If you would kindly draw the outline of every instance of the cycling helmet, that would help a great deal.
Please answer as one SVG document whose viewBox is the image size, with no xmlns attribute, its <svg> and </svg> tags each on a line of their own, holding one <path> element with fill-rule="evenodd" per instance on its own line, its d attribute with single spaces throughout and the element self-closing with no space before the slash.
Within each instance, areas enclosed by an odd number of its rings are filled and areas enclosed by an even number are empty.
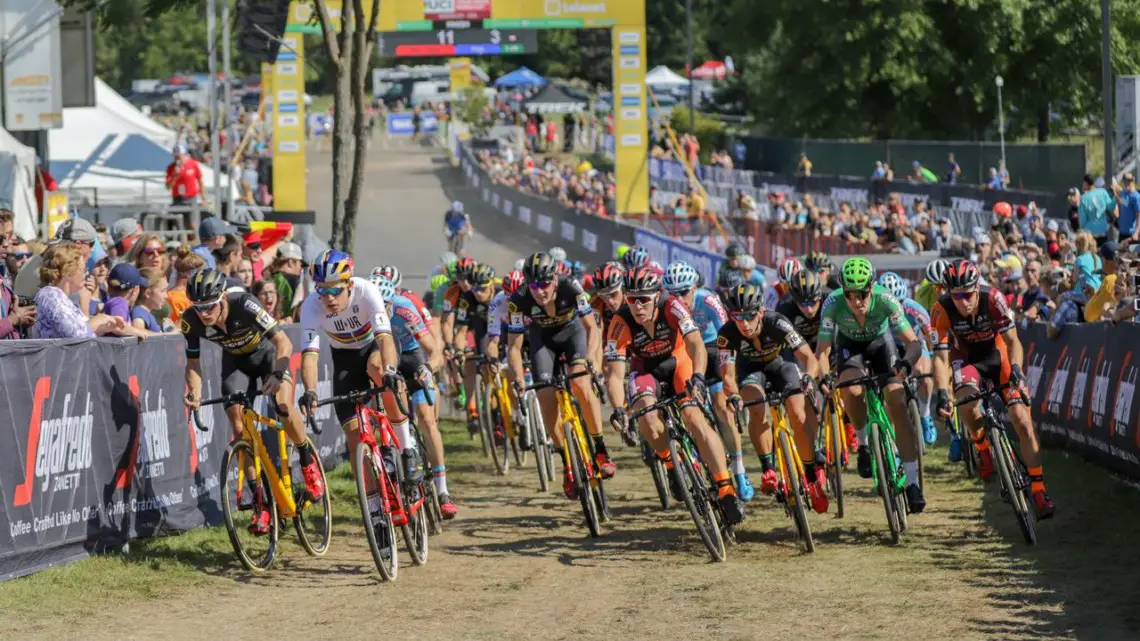
<svg viewBox="0 0 1140 641">
<path fill-rule="evenodd" d="M 738 270 L 752 270 L 756 268 L 756 261 L 754 257 L 748 254 L 744 254 L 738 258 Z"/>
<path fill-rule="evenodd" d="M 725 297 L 725 304 L 728 310 L 735 312 L 754 312 L 758 311 L 762 308 L 763 296 L 763 288 L 750 284 L 742 284 L 726 292 Z"/>
<path fill-rule="evenodd" d="M 627 293 L 635 295 L 640 294 L 647 294 L 657 292 L 661 286 L 661 275 L 655 270 L 647 266 L 641 266 L 628 271 L 624 280 L 624 287 Z"/>
<path fill-rule="evenodd" d="M 451 265 L 459 260 L 458 256 L 454 253 L 449 251 L 440 255 L 440 263 L 445 266 Z"/>
<path fill-rule="evenodd" d="M 802 269 L 802 266 L 799 260 L 795 258 L 788 258 L 781 264 L 778 275 L 780 282 L 789 283 L 794 275 Z"/>
<path fill-rule="evenodd" d="M 746 283 L 746 279 L 741 272 L 731 269 L 727 269 L 718 274 L 717 287 L 723 291 L 732 289 L 742 284 Z"/>
<path fill-rule="evenodd" d="M 817 271 L 831 268 L 831 264 L 829 256 L 825 253 L 821 251 L 812 251 L 804 257 L 803 264 L 809 269 Z"/>
<path fill-rule="evenodd" d="M 925 277 L 931 283 L 937 285 L 943 285 L 945 274 L 951 263 L 945 259 L 939 258 L 929 263 L 925 271 Z"/>
<path fill-rule="evenodd" d="M 382 276 L 390 281 L 391 284 L 398 289 L 401 285 L 402 281 L 402 274 L 396 266 L 391 264 L 387 264 L 380 267 L 375 268 L 372 273 L 373 276 Z"/>
<path fill-rule="evenodd" d="M 194 272 L 190 276 L 186 286 L 186 294 L 190 301 L 195 304 L 219 302 L 227 289 L 227 277 L 216 269 L 205 268 Z"/>
<path fill-rule="evenodd" d="M 949 289 L 966 289 L 976 287 L 980 281 L 980 273 L 976 264 L 968 260 L 962 259 L 955 262 L 947 268 L 944 275 L 943 284 Z"/>
<path fill-rule="evenodd" d="M 821 298 L 823 291 L 823 287 L 818 275 L 810 269 L 801 269 L 788 282 L 790 295 L 798 302 L 815 302 Z"/>
<path fill-rule="evenodd" d="M 696 286 L 699 280 L 699 275 L 693 266 L 683 261 L 678 261 L 670 264 L 667 269 L 662 282 L 664 288 L 671 293 L 676 293 L 688 290 Z"/>
<path fill-rule="evenodd" d="M 594 284 L 597 291 L 607 293 L 618 290 L 623 284 L 625 271 L 620 263 L 615 261 L 610 261 L 599 267 L 594 273 Z"/>
<path fill-rule="evenodd" d="M 840 282 L 844 291 L 861 291 L 870 289 L 875 281 L 875 269 L 867 259 L 860 257 L 853 257 L 844 262 L 841 272 Z"/>
<path fill-rule="evenodd" d="M 335 249 L 328 249 L 321 253 L 313 263 L 310 269 L 310 276 L 315 283 L 335 283 L 350 280 L 353 275 L 354 263 L 352 258 L 345 252 Z"/>
<path fill-rule="evenodd" d="M 523 286 L 525 282 L 525 278 L 520 270 L 512 270 L 503 278 L 502 287 L 504 292 L 509 295 L 513 295 L 519 288 Z"/>
<path fill-rule="evenodd" d="M 580 279 L 582 288 L 588 292 L 594 292 L 594 285 L 593 278 L 592 274 L 584 274 Z"/>
<path fill-rule="evenodd" d="M 738 257 L 744 253 L 743 247 L 737 243 L 731 243 L 725 250 L 724 255 L 727 260 L 732 260 Z"/>
<path fill-rule="evenodd" d="M 585 271 L 585 267 L 581 261 L 574 261 L 569 264 L 571 275 L 576 278 L 581 278 Z"/>
<path fill-rule="evenodd" d="M 639 266 L 646 265 L 650 262 L 650 256 L 648 250 L 638 244 L 630 247 L 621 260 L 627 269 L 631 269 Z"/>
<path fill-rule="evenodd" d="M 477 264 L 471 271 L 468 280 L 472 287 L 478 289 L 490 284 L 495 278 L 495 272 L 494 268 L 486 264 Z"/>
<path fill-rule="evenodd" d="M 462 213 L 464 210 L 464 204 L 460 201 L 457 200 L 452 203 L 451 207 L 454 212 L 458 213 Z"/>
<path fill-rule="evenodd" d="M 550 281 L 556 276 L 557 265 L 550 255 L 544 252 L 537 252 L 526 259 L 522 271 L 526 280 L 532 283 L 538 283 Z"/>
<path fill-rule="evenodd" d="M 909 294 L 907 285 L 904 279 L 894 272 L 886 272 L 879 277 L 878 284 L 883 287 L 896 298 L 901 301 L 907 298 Z"/>
<path fill-rule="evenodd" d="M 559 276 L 568 277 L 572 276 L 572 272 L 570 264 L 565 261 L 555 261 L 555 266 L 556 272 Z"/>
<path fill-rule="evenodd" d="M 430 293 L 449 283 L 449 277 L 443 273 L 430 278 L 429 287 Z"/>
<path fill-rule="evenodd" d="M 557 262 L 565 262 L 567 259 L 567 253 L 561 246 L 556 246 L 549 249 L 548 253 L 551 257 L 551 258 Z"/>
<path fill-rule="evenodd" d="M 469 257 L 464 257 L 455 264 L 456 270 L 456 278 L 460 280 L 468 281 L 472 272 L 477 264 L 475 260 Z"/>
<path fill-rule="evenodd" d="M 373 275 L 369 280 L 378 288 L 381 297 L 384 302 L 391 302 L 396 295 L 396 289 L 393 283 L 385 277 L 377 275 Z"/>
<path fill-rule="evenodd" d="M 513 269 L 521 272 L 523 270 L 525 259 L 520 258 L 514 262 Z"/>
</svg>

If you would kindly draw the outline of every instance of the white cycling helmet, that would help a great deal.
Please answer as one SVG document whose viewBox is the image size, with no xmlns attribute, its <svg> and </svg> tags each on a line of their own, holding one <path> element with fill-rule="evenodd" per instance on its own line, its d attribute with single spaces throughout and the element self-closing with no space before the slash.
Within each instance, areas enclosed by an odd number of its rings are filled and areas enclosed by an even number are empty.
<svg viewBox="0 0 1140 641">
<path fill-rule="evenodd" d="M 567 255 L 565 250 L 562 247 L 556 246 L 553 247 L 547 252 L 554 261 L 559 262 L 565 262 L 567 259 Z"/>
<path fill-rule="evenodd" d="M 676 292 L 685 291 L 697 286 L 700 277 L 695 268 L 691 265 L 682 261 L 678 261 L 669 264 L 662 281 L 663 287 L 670 292 Z"/>
<path fill-rule="evenodd" d="M 454 212 L 459 213 L 463 212 L 464 206 L 461 201 L 456 200 L 452 203 L 451 207 Z"/>
<path fill-rule="evenodd" d="M 514 270 L 522 271 L 525 263 L 525 259 L 520 258 L 515 261 L 514 266 Z"/>
<path fill-rule="evenodd" d="M 443 265 L 448 266 L 458 261 L 459 259 L 455 253 L 449 251 L 441 254 L 440 257 L 440 263 Z"/>
<path fill-rule="evenodd" d="M 372 275 L 369 279 L 369 281 L 376 285 L 380 292 L 381 297 L 386 303 L 392 301 L 396 294 L 395 288 L 389 280 L 383 276 L 379 275 Z"/>
<path fill-rule="evenodd" d="M 946 259 L 938 258 L 929 263 L 925 271 L 925 276 L 928 281 L 936 285 L 943 285 L 945 274 L 950 264 Z"/>
<path fill-rule="evenodd" d="M 738 269 L 743 270 L 751 270 L 756 268 L 756 262 L 754 257 L 750 254 L 746 254 L 741 256 L 737 259 Z"/>
<path fill-rule="evenodd" d="M 894 272 L 885 272 L 878 278 L 878 284 L 883 287 L 897 299 L 901 301 L 909 297 L 908 287 L 904 279 Z"/>
<path fill-rule="evenodd" d="M 400 288 L 402 281 L 402 275 L 399 269 L 394 264 L 389 264 L 374 268 L 372 272 L 372 276 L 382 276 L 390 281 L 390 283 L 396 288 Z"/>
<path fill-rule="evenodd" d="M 795 274 L 801 270 L 802 266 L 799 260 L 795 258 L 787 258 L 781 265 L 778 274 L 779 280 L 785 283 L 790 283 Z"/>
</svg>

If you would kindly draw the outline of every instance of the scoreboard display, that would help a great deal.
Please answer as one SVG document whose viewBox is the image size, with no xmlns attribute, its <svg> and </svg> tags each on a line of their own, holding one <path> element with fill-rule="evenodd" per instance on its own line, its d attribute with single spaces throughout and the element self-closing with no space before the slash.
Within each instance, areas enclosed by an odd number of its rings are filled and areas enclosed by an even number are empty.
<svg viewBox="0 0 1140 641">
<path fill-rule="evenodd" d="M 442 27 L 429 31 L 400 31 L 379 33 L 379 55 L 385 57 L 436 57 L 536 54 L 538 50 L 537 30 L 479 29 L 457 29 Z"/>
</svg>

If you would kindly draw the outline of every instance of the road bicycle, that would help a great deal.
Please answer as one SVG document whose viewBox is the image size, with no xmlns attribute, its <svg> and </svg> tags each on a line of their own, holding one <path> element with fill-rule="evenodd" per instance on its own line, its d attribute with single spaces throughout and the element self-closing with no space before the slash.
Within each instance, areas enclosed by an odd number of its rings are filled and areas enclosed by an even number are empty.
<svg viewBox="0 0 1140 641">
<path fill-rule="evenodd" d="M 292 464 L 293 444 L 286 436 L 283 424 L 274 416 L 264 415 L 253 409 L 254 400 L 261 394 L 249 390 L 202 401 L 200 407 L 222 404 L 242 406 L 242 434 L 229 444 L 222 460 L 221 492 L 224 521 L 234 551 L 242 565 L 251 572 L 263 572 L 269 569 L 276 557 L 281 527 L 286 519 L 292 519 L 300 543 L 308 554 L 318 556 L 326 554 L 331 538 L 332 513 L 323 464 L 309 440 L 325 491 L 318 501 L 312 501 L 303 482 L 294 483 Z M 266 535 L 253 535 L 236 520 L 239 512 L 259 513 L 264 509 L 270 513 L 270 529 Z M 262 426 L 276 431 L 276 456 L 272 456 L 260 432 Z M 199 431 L 209 431 L 200 419 L 199 410 L 194 410 L 193 419 Z M 267 396 L 269 414 L 275 414 L 276 400 Z M 319 435 L 321 429 L 314 424 L 313 431 Z"/>
<path fill-rule="evenodd" d="M 922 419 L 917 390 L 920 380 L 933 378 L 933 372 L 923 374 L 913 374 L 905 379 L 903 383 L 906 400 L 907 413 L 913 428 L 917 454 L 918 487 L 925 489 L 924 474 L 924 459 L 925 441 L 922 426 Z"/>
<path fill-rule="evenodd" d="M 849 464 L 849 455 L 848 444 L 845 432 L 846 417 L 843 411 L 842 399 L 838 389 L 833 389 L 824 399 L 824 404 L 818 439 L 826 458 L 827 466 L 828 490 L 836 506 L 836 518 L 843 518 L 845 514 L 844 480 L 843 475 Z"/>
<path fill-rule="evenodd" d="M 504 475 L 509 473 L 512 455 L 518 467 L 525 465 L 526 454 L 520 447 L 509 393 L 505 376 L 485 354 L 480 354 L 477 358 L 476 384 L 478 407 L 481 435 L 485 450 L 489 449 L 493 462 L 498 473 Z M 492 379 L 488 381 L 484 375 L 491 372 Z"/>
<path fill-rule="evenodd" d="M 529 442 L 533 451 L 539 480 L 539 487 L 541 492 L 549 492 L 549 485 L 554 479 L 553 447 L 546 430 L 536 391 L 525 388 L 515 390 L 520 403 L 519 412 L 523 428 L 529 435 Z M 527 386 L 532 384 L 533 380 L 528 366 L 525 365 L 524 379 Z"/>
<path fill-rule="evenodd" d="M 882 388 L 894 373 L 881 374 L 871 374 L 835 385 L 837 389 L 861 385 L 864 389 L 863 397 L 866 409 L 866 430 L 868 437 L 868 445 L 872 455 L 872 477 L 875 488 L 883 503 L 892 542 L 897 543 L 907 528 L 907 505 L 905 495 L 906 478 L 899 456 L 895 432 L 882 399 Z"/>
<path fill-rule="evenodd" d="M 397 578 L 399 566 L 395 528 L 400 527 L 407 548 L 414 565 L 423 565 L 428 559 L 429 544 L 427 497 L 423 480 L 415 484 L 406 480 L 398 437 L 385 413 L 370 403 L 382 392 L 383 388 L 374 387 L 316 401 L 316 407 L 337 403 L 354 403 L 359 439 L 352 461 L 362 517 L 371 554 L 382 579 L 390 582 Z M 396 401 L 399 411 L 413 420 L 397 394 Z M 424 450 L 420 449 L 417 454 L 422 462 Z"/>
<path fill-rule="evenodd" d="M 785 402 L 788 397 L 802 392 L 796 389 L 777 392 L 769 387 L 765 391 L 764 397 L 742 403 L 740 411 L 736 412 L 737 427 L 742 433 L 745 420 L 744 410 L 749 407 L 766 403 L 770 414 L 774 438 L 775 470 L 779 478 L 775 496 L 795 525 L 799 539 L 808 553 L 814 552 L 815 547 L 808 516 L 810 498 L 807 491 L 807 479 L 803 463 L 795 443 L 795 438 L 786 413 Z"/>
<path fill-rule="evenodd" d="M 959 417 L 959 412 L 956 404 L 952 410 L 952 414 L 950 419 L 946 421 L 946 427 L 949 432 L 960 440 L 962 451 L 962 462 L 967 478 L 972 478 L 976 476 L 978 467 L 977 453 L 972 443 L 972 439 L 962 426 Z"/>
<path fill-rule="evenodd" d="M 660 413 L 669 441 L 670 459 L 672 463 L 671 473 L 674 483 L 695 524 L 702 542 L 715 562 L 723 562 L 726 557 L 726 540 L 735 542 L 734 530 L 728 523 L 721 509 L 715 483 L 711 477 L 711 472 L 701 459 L 699 451 L 680 414 L 679 397 L 670 393 L 666 398 L 634 412 L 629 419 L 631 426 L 639 418 L 653 412 Z M 699 405 L 712 427 L 716 424 L 704 402 Z"/>
<path fill-rule="evenodd" d="M 565 459 L 570 466 L 576 490 L 590 535 L 597 538 L 601 533 L 601 523 L 610 519 L 609 505 L 600 471 L 596 464 L 593 440 L 587 433 L 580 405 L 570 389 L 571 380 L 583 376 L 591 376 L 595 392 L 604 403 L 605 396 L 592 372 L 587 369 L 575 374 L 567 374 L 565 362 L 561 360 L 558 373 L 548 382 L 541 381 L 527 385 L 523 392 L 554 387 L 559 408 L 559 422 L 562 427 L 564 438 L 563 447 Z M 541 409 L 537 408 L 536 414 L 541 414 Z"/>
<path fill-rule="evenodd" d="M 1036 510 L 1031 493 L 1031 483 L 1027 469 L 1017 451 L 1011 445 L 1005 425 L 999 416 L 990 400 L 1009 387 L 1008 383 L 996 388 L 987 380 L 982 391 L 958 400 L 955 404 L 956 408 L 979 400 L 982 404 L 983 429 L 986 438 L 990 444 L 995 467 L 999 477 L 1001 498 L 1012 507 L 1025 540 L 1030 545 L 1035 545 L 1037 540 L 1036 523 Z M 964 442 L 964 449 L 974 450 L 972 443 Z"/>
</svg>

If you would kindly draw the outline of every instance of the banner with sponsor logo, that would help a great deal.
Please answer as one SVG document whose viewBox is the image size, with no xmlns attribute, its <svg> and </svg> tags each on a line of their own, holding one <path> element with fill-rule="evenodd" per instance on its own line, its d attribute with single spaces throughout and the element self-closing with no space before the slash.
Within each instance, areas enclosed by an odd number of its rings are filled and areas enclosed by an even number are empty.
<svg viewBox="0 0 1140 641">
<path fill-rule="evenodd" d="M 0 580 L 27 574 L 136 539 L 221 523 L 220 463 L 233 433 L 221 405 L 204 408 L 200 414 L 207 431 L 198 430 L 191 422 L 182 400 L 185 392 L 183 339 L 177 336 L 151 338 L 143 342 L 115 339 L 76 341 L 7 341 L 0 343 L 0 376 L 5 393 L 0 400 Z M 312 436 L 327 470 L 344 459 L 345 440 L 330 406 L 317 415 L 324 433 Z M 221 394 L 221 351 L 208 343 L 202 351 L 203 395 L 207 399 Z M 318 395 L 331 395 L 332 361 L 324 350 L 319 368 Z M 299 381 L 300 352 L 292 356 L 293 377 Z M 300 345 L 300 328 L 286 328 L 296 347 Z"/>
<path fill-rule="evenodd" d="M 644 247 L 649 251 L 651 258 L 665 267 L 672 262 L 682 261 L 691 264 L 703 278 L 704 286 L 710 288 L 715 284 L 717 275 L 725 258 L 718 254 L 700 249 L 692 245 L 652 231 L 636 229 L 634 239 L 635 243 Z M 776 271 L 765 266 L 757 266 L 763 271 L 766 280 L 775 283 Z"/>
<path fill-rule="evenodd" d="M 415 124 L 412 112 L 400 112 L 398 113 L 388 113 L 387 118 L 387 133 L 394 136 L 413 135 L 415 131 Z M 420 133 L 435 133 L 439 127 L 438 119 L 433 112 L 426 110 L 420 113 Z"/>
</svg>

